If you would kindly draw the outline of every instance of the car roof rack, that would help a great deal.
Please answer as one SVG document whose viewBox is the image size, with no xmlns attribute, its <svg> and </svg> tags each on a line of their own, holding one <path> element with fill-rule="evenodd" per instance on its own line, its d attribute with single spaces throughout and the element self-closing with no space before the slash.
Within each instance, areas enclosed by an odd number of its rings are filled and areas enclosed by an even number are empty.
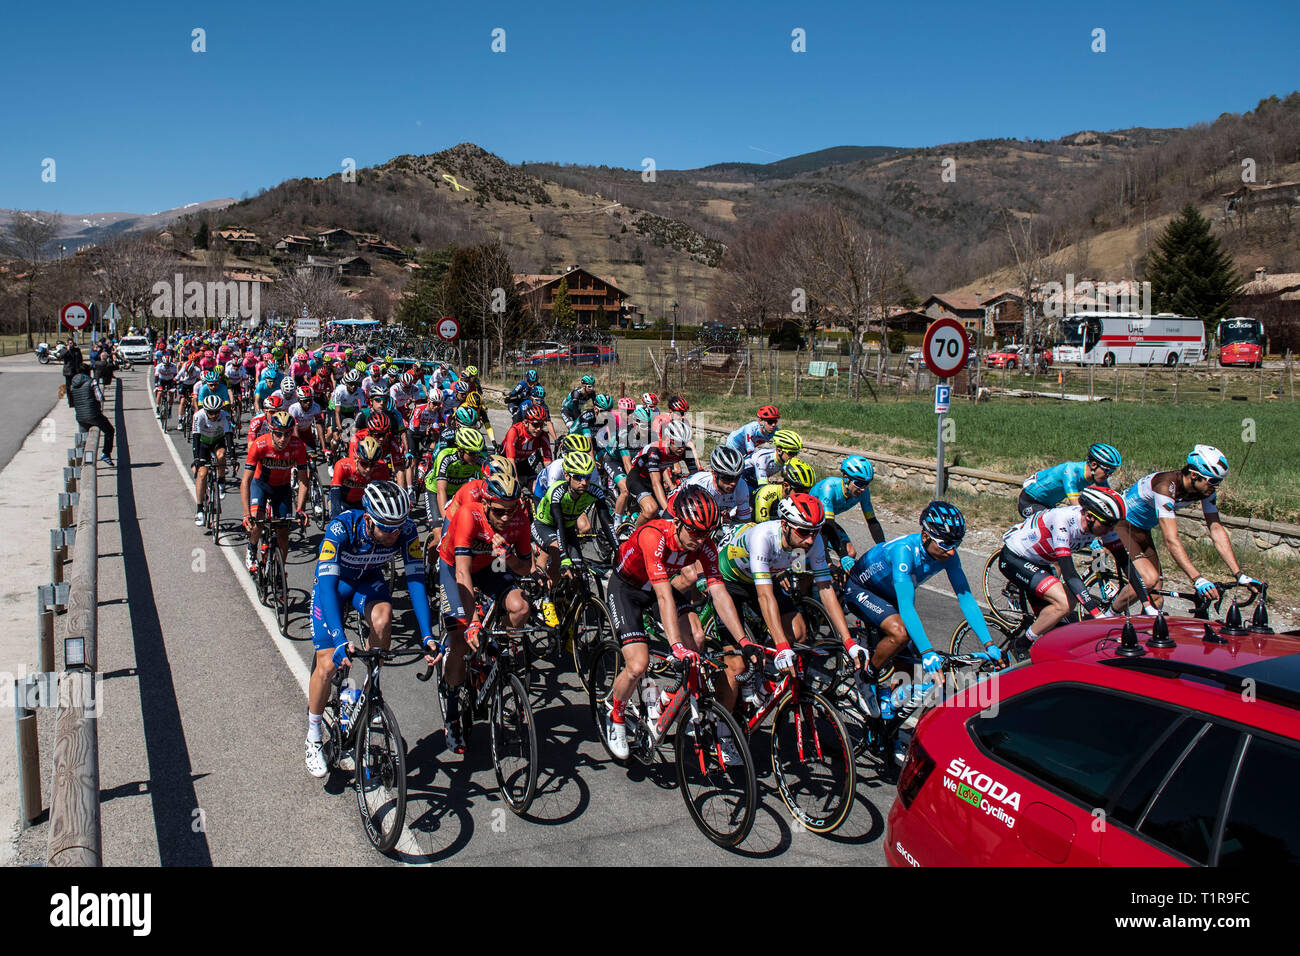
<svg viewBox="0 0 1300 956">
<path fill-rule="evenodd" d="M 1157 676 L 1183 677 L 1205 681 L 1238 692 L 1242 690 L 1247 680 L 1254 681 L 1252 691 L 1256 698 L 1300 710 L 1300 693 L 1285 687 L 1258 680 L 1250 676 L 1180 661 L 1148 657 L 1137 657 L 1129 658 L 1117 657 L 1100 661 L 1102 664 L 1127 670 L 1141 670 Z"/>
</svg>

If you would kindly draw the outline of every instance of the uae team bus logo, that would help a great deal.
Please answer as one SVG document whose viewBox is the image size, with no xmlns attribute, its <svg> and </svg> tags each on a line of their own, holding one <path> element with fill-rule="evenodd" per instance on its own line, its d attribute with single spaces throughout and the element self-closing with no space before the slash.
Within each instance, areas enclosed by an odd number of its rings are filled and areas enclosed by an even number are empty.
<svg viewBox="0 0 1300 956">
<path fill-rule="evenodd" d="M 1258 319 L 1245 317 L 1235 317 L 1220 320 L 1217 327 L 1216 336 L 1219 346 L 1219 364 L 1223 366 L 1236 365 L 1260 368 L 1267 350 L 1267 340 L 1262 322 Z"/>
<path fill-rule="evenodd" d="M 1205 361 L 1206 353 L 1205 329 L 1202 320 L 1169 314 L 1144 315 L 1139 313 L 1088 313 L 1067 315 L 1061 321 L 1062 344 L 1052 349 L 1055 363 L 1115 365 L 1161 365 L 1171 367 Z"/>
</svg>

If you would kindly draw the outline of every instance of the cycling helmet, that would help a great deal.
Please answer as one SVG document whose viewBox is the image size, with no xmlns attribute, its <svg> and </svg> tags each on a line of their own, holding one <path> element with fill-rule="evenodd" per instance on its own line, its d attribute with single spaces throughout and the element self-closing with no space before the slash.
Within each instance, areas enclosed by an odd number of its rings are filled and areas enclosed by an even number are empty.
<svg viewBox="0 0 1300 956">
<path fill-rule="evenodd" d="M 476 453 L 482 452 L 485 447 L 485 441 L 481 432 L 474 428 L 459 428 L 455 434 L 455 445 L 458 450 Z"/>
<path fill-rule="evenodd" d="M 669 408 L 671 412 L 680 413 L 686 413 L 689 409 L 689 403 L 685 398 L 678 396 L 672 396 L 669 401 Z"/>
<path fill-rule="evenodd" d="M 959 509 L 944 501 L 936 500 L 930 502 L 923 511 L 920 517 L 920 525 L 923 530 L 942 544 L 959 544 L 964 537 L 966 530 L 966 524 L 963 516 Z"/>
<path fill-rule="evenodd" d="M 788 454 L 795 454 L 802 449 L 802 440 L 798 433 L 790 429 L 778 429 L 772 436 L 771 442 L 775 448 Z"/>
<path fill-rule="evenodd" d="M 478 416 L 475 409 L 467 406 L 463 406 L 455 410 L 454 418 L 458 425 L 473 427 L 477 424 Z"/>
<path fill-rule="evenodd" d="M 648 393 L 643 393 L 641 401 L 643 406 L 649 408 L 657 408 L 658 404 L 658 394 L 646 392 Z"/>
<path fill-rule="evenodd" d="M 563 436 L 560 443 L 561 449 L 565 452 L 577 451 L 590 453 L 592 449 L 592 443 L 590 437 L 580 434 L 574 433 L 570 433 Z"/>
<path fill-rule="evenodd" d="M 377 524 L 390 530 L 401 527 L 409 516 L 410 502 L 405 491 L 393 481 L 381 481 L 368 484 L 363 494 L 363 510 Z"/>
<path fill-rule="evenodd" d="M 295 361 L 300 362 L 304 362 L 307 360 L 308 356 L 307 352 L 301 350 L 296 353 L 295 357 Z"/>
<path fill-rule="evenodd" d="M 606 394 L 597 394 L 594 401 L 596 409 L 603 411 L 607 411 L 613 408 L 613 401 L 612 397 Z"/>
<path fill-rule="evenodd" d="M 1090 446 L 1087 456 L 1087 460 L 1096 463 L 1113 472 L 1121 466 L 1122 460 L 1120 453 L 1113 445 L 1102 443 L 1097 443 Z"/>
<path fill-rule="evenodd" d="M 478 367 L 472 365 L 465 368 L 464 372 L 466 377 L 473 378 L 477 377 L 479 373 Z"/>
<path fill-rule="evenodd" d="M 360 440 L 357 445 L 356 456 L 358 460 L 373 463 L 382 455 L 382 447 L 379 441 L 373 437 L 367 436 Z"/>
<path fill-rule="evenodd" d="M 223 403 L 221 397 L 217 395 L 210 394 L 203 399 L 202 404 L 204 409 L 213 412 L 217 411 L 221 408 Z"/>
<path fill-rule="evenodd" d="M 538 382 L 539 374 L 536 369 L 528 369 L 525 376 L 527 382 L 530 384 L 534 384 Z"/>
<path fill-rule="evenodd" d="M 525 416 L 526 420 L 539 423 L 544 423 L 548 417 L 545 409 L 539 405 L 535 404 L 530 406 Z"/>
<path fill-rule="evenodd" d="M 1219 483 L 1228 473 L 1228 463 L 1226 458 L 1220 450 L 1215 447 L 1198 443 L 1187 457 L 1187 465 L 1192 471 L 1205 477 L 1215 484 Z"/>
<path fill-rule="evenodd" d="M 286 411 L 281 409 L 271 413 L 268 417 L 268 425 L 272 431 L 286 431 L 291 430 L 294 426 L 294 418 Z"/>
<path fill-rule="evenodd" d="M 458 381 L 454 383 L 453 388 L 454 393 L 462 398 L 469 393 L 469 388 L 466 382 L 462 381 Z"/>
<path fill-rule="evenodd" d="M 204 380 L 206 384 L 217 384 L 220 379 L 219 372 L 212 370 L 205 373 Z"/>
<path fill-rule="evenodd" d="M 820 529 L 825 520 L 825 510 L 820 500 L 805 493 L 794 493 L 781 499 L 778 508 L 778 515 L 782 521 L 798 529 L 807 531 Z"/>
<path fill-rule="evenodd" d="M 662 436 L 667 443 L 680 445 L 684 445 L 692 439 L 690 427 L 685 421 L 675 420 L 665 424 L 662 431 Z"/>
<path fill-rule="evenodd" d="M 292 394 L 296 387 L 296 383 L 293 377 L 287 375 L 281 379 L 280 386 L 280 390 L 286 394 Z"/>
<path fill-rule="evenodd" d="M 482 474 L 485 479 L 504 474 L 517 478 L 517 472 L 513 460 L 500 455 L 493 455 L 484 463 Z"/>
<path fill-rule="evenodd" d="M 367 396 L 370 400 L 378 397 L 382 398 L 386 398 L 389 392 L 382 385 L 372 384 L 367 391 Z"/>
<path fill-rule="evenodd" d="M 264 400 L 263 405 L 263 409 L 269 413 L 279 409 L 283 407 L 283 397 L 277 393 L 273 393 Z"/>
<path fill-rule="evenodd" d="M 1078 503 L 1084 514 L 1089 514 L 1104 524 L 1112 526 L 1126 516 L 1126 503 L 1119 493 L 1109 488 L 1101 486 L 1088 486 L 1081 490 L 1078 497 Z"/>
<path fill-rule="evenodd" d="M 546 394 L 544 387 L 540 385 L 535 385 L 531 391 L 532 397 L 536 399 L 544 399 Z"/>
<path fill-rule="evenodd" d="M 372 364 L 369 368 L 370 377 L 375 378 L 379 377 L 382 371 L 380 365 L 376 364 Z"/>
<path fill-rule="evenodd" d="M 682 486 L 669 502 L 669 511 L 673 518 L 682 524 L 696 531 L 707 533 L 712 531 L 718 526 L 720 519 L 720 510 L 712 495 L 705 489 L 697 485 L 686 484 Z"/>
<path fill-rule="evenodd" d="M 743 469 L 743 455 L 736 449 L 726 444 L 715 447 L 710 458 L 710 467 L 715 474 L 724 478 L 732 479 L 739 478 Z"/>
<path fill-rule="evenodd" d="M 648 424 L 653 420 L 654 413 L 651 409 L 645 406 L 636 406 L 634 413 L 634 419 L 644 422 Z"/>
<path fill-rule="evenodd" d="M 355 385 L 359 383 L 361 378 L 360 374 L 355 370 L 350 370 L 343 376 L 342 381 L 344 385 Z"/>
<path fill-rule="evenodd" d="M 366 429 L 370 432 L 382 435 L 387 434 L 391 428 L 391 422 L 386 412 L 378 415 L 371 415 L 366 418 Z"/>
<path fill-rule="evenodd" d="M 636 403 L 631 397 L 623 397 L 618 400 L 618 407 L 621 411 L 630 412 L 636 408 Z"/>
<path fill-rule="evenodd" d="M 816 481 L 816 476 L 812 467 L 802 459 L 792 458 L 783 465 L 782 476 L 785 481 L 792 486 L 806 490 L 811 488 Z"/>
<path fill-rule="evenodd" d="M 498 500 L 510 500 L 517 499 L 520 495 L 520 483 L 512 465 L 508 471 L 504 469 L 495 467 L 489 463 L 488 472 L 484 480 L 484 493 L 485 497 Z"/>
<path fill-rule="evenodd" d="M 866 484 L 872 482 L 874 475 L 874 467 L 868 458 L 861 455 L 852 455 L 843 460 L 840 467 L 841 474 L 844 478 Z"/>
<path fill-rule="evenodd" d="M 766 421 L 775 422 L 779 420 L 779 411 L 776 406 L 768 405 L 758 409 L 756 416 L 760 421 Z"/>
<path fill-rule="evenodd" d="M 567 474 L 575 476 L 590 476 L 595 469 L 595 462 L 590 452 L 579 450 L 573 450 L 563 456 L 563 468 Z"/>
<path fill-rule="evenodd" d="M 589 375 L 584 375 L 581 379 L 580 384 L 585 387 L 595 387 L 595 380 L 593 376 Z"/>
<path fill-rule="evenodd" d="M 411 388 L 415 382 L 415 375 L 409 371 L 402 373 L 400 380 L 401 384 L 406 388 Z"/>
<path fill-rule="evenodd" d="M 462 404 L 477 410 L 480 406 L 479 394 L 476 392 L 471 392 L 463 398 Z"/>
</svg>

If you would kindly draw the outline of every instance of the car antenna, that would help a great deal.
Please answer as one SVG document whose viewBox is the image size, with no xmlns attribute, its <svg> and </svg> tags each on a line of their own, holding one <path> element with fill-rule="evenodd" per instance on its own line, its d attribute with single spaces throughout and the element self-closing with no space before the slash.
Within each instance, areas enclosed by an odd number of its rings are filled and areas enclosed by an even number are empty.
<svg viewBox="0 0 1300 956">
<path fill-rule="evenodd" d="M 1126 657 L 1139 657 L 1146 655 L 1146 650 L 1139 644 L 1135 628 L 1132 623 L 1130 614 L 1126 609 L 1124 626 L 1121 635 L 1120 644 L 1116 651 L 1119 656 Z"/>
<path fill-rule="evenodd" d="M 1147 643 L 1148 647 L 1160 649 L 1176 648 L 1177 642 L 1170 637 L 1168 625 L 1162 608 L 1154 619 L 1150 638 Z"/>
<path fill-rule="evenodd" d="M 1242 617 L 1238 605 L 1231 603 L 1225 615 L 1223 624 L 1220 629 L 1221 634 L 1233 636 L 1242 636 L 1249 633 L 1243 625 Z"/>
</svg>

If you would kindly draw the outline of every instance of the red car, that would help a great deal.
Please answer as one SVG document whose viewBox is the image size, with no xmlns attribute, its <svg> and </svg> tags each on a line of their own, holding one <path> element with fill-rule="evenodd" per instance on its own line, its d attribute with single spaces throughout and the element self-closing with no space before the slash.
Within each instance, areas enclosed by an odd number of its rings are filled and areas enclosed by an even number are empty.
<svg viewBox="0 0 1300 956">
<path fill-rule="evenodd" d="M 1269 867 L 1300 865 L 1300 818 L 1293 806 L 1300 779 L 1300 632 L 1225 634 L 1223 626 L 1189 618 L 1167 621 L 1173 648 L 1152 647 L 1148 641 L 1154 618 L 1134 619 L 1141 656 L 1118 654 L 1122 622 L 1113 618 L 1060 627 L 1034 644 L 1031 661 L 994 675 L 994 693 L 968 693 L 925 714 L 911 743 L 886 828 L 885 858 L 897 866 L 1070 865 Z"/>
<path fill-rule="evenodd" d="M 1013 345 L 1000 350 L 988 353 L 985 357 L 986 368 L 1004 368 L 1012 369 L 1025 366 L 1029 360 L 1028 347 L 1023 345 Z"/>
<path fill-rule="evenodd" d="M 519 358 L 522 363 L 529 366 L 553 364 L 586 365 L 597 365 L 617 362 L 617 355 L 612 346 L 583 344 L 571 346 L 566 346 L 556 342 L 540 342 L 525 348 Z"/>
</svg>

